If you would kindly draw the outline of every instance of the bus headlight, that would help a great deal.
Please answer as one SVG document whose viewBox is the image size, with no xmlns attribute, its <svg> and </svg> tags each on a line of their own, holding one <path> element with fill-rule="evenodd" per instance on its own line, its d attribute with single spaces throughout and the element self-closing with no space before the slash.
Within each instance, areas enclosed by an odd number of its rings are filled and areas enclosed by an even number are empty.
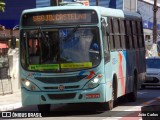
<svg viewBox="0 0 160 120">
<path fill-rule="evenodd" d="M 87 83 L 84 87 L 83 89 L 94 88 L 98 86 L 103 76 L 104 75 L 100 74 L 98 75 Z"/>
<path fill-rule="evenodd" d="M 23 88 L 24 86 L 27 90 L 34 91 L 40 91 L 40 90 L 35 84 L 30 81 L 26 79 L 22 78 L 21 80 Z"/>
</svg>

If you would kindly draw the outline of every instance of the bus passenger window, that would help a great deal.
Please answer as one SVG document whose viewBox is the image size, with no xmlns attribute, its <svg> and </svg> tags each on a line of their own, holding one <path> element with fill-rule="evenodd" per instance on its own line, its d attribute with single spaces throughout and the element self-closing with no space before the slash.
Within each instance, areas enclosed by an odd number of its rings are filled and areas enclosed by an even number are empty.
<svg viewBox="0 0 160 120">
<path fill-rule="evenodd" d="M 125 24 L 124 26 L 125 21 L 120 19 L 119 21 L 120 23 L 120 31 L 121 39 L 121 43 L 122 47 L 121 45 L 122 49 L 125 49 L 126 47 L 126 41 L 125 43 L 126 39 L 125 35 L 126 37 L 125 28 Z"/>
<path fill-rule="evenodd" d="M 137 42 L 137 34 L 136 25 L 136 21 L 131 21 L 132 25 L 131 23 L 132 27 L 132 34 L 133 38 L 134 48 L 137 48 L 138 47 Z"/>
<path fill-rule="evenodd" d="M 116 49 L 120 49 L 120 41 L 119 28 L 118 19 L 113 19 L 113 32 L 114 36 L 115 46 Z"/>
<path fill-rule="evenodd" d="M 128 20 L 127 19 L 126 24 L 127 38 L 127 42 L 126 43 L 128 44 L 128 48 L 131 48 L 129 49 L 133 48 L 132 45 L 133 47 L 132 40 L 131 31 L 130 27 L 131 29 L 130 21 Z"/>
<path fill-rule="evenodd" d="M 141 29 L 141 22 L 138 21 L 137 24 L 137 29 L 138 27 L 137 31 L 138 29 L 138 34 L 139 46 L 141 49 L 143 46 L 143 35 Z"/>
<path fill-rule="evenodd" d="M 113 22 L 112 18 L 108 18 L 108 24 L 107 31 L 109 34 L 109 42 L 110 48 L 112 51 L 115 47 L 115 45 L 113 33 Z"/>
<path fill-rule="evenodd" d="M 108 44 L 107 34 L 105 33 L 107 33 L 106 28 L 106 23 L 104 19 L 103 18 L 102 25 L 102 36 L 103 42 L 104 52 L 104 56 L 105 62 L 109 61 L 110 57 L 110 54 Z"/>
</svg>

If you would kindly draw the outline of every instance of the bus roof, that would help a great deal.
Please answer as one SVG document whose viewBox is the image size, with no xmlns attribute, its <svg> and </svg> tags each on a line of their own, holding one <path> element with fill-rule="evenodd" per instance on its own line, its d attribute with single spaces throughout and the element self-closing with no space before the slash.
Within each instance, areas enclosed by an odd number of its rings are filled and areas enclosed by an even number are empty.
<svg viewBox="0 0 160 120">
<path fill-rule="evenodd" d="M 27 13 L 37 12 L 44 11 L 60 10 L 76 10 L 74 9 L 79 10 L 87 10 L 85 9 L 95 10 L 101 14 L 102 16 L 111 17 L 123 18 L 134 19 L 132 18 L 137 19 L 141 19 L 141 15 L 139 13 L 135 12 L 124 11 L 119 9 L 107 8 L 99 6 L 75 6 L 77 7 L 73 6 L 54 6 L 50 7 L 46 7 L 40 8 L 28 9 L 23 11 L 22 14 Z"/>
</svg>

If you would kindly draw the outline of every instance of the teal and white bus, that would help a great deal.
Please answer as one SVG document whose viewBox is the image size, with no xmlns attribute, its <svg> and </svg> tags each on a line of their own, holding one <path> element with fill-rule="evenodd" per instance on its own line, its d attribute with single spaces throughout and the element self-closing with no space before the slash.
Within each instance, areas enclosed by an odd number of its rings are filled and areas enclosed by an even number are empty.
<svg viewBox="0 0 160 120">
<path fill-rule="evenodd" d="M 76 6 L 72 5 L 40 8 L 24 10 L 21 16 L 20 25 L 20 76 L 22 95 L 22 100 L 23 106 L 30 105 L 37 105 L 40 112 L 44 110 L 49 111 L 51 104 L 74 103 L 99 103 L 103 108 L 111 110 L 114 106 L 114 101 L 121 96 L 126 95 L 130 101 L 135 101 L 137 96 L 137 90 L 140 82 L 145 76 L 145 51 L 141 16 L 137 13 L 124 12 L 122 10 L 106 8 L 97 6 Z"/>
</svg>

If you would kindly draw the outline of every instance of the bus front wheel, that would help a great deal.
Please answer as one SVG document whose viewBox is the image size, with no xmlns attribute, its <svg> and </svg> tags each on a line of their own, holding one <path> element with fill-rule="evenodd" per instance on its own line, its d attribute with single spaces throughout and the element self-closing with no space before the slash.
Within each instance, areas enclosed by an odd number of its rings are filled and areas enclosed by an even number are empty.
<svg viewBox="0 0 160 120">
<path fill-rule="evenodd" d="M 112 89 L 112 99 L 110 101 L 103 103 L 103 109 L 106 110 L 112 110 L 114 108 L 115 104 L 117 101 L 116 102 L 117 98 L 117 88 L 116 79 L 114 79 Z"/>
<path fill-rule="evenodd" d="M 49 113 L 50 111 L 51 105 L 49 104 L 42 104 L 37 106 L 40 113 Z"/>
</svg>

